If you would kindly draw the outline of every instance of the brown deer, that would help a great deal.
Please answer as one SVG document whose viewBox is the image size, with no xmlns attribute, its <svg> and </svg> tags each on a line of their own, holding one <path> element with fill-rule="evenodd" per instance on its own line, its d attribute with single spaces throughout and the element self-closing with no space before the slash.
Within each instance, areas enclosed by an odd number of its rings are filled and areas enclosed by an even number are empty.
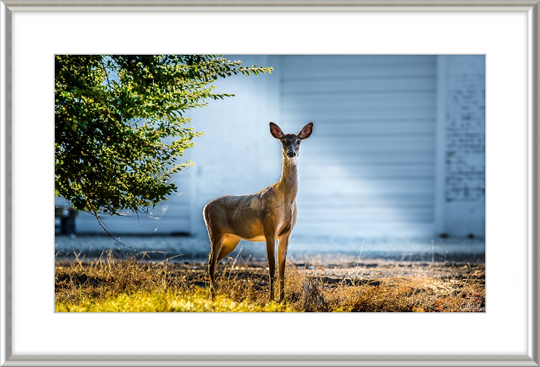
<svg viewBox="0 0 540 367">
<path fill-rule="evenodd" d="M 270 122 L 270 134 L 281 142 L 283 159 L 281 179 L 276 183 L 254 194 L 235 196 L 222 196 L 208 203 L 204 208 L 203 213 L 211 244 L 211 250 L 209 255 L 208 270 L 213 294 L 215 287 L 214 279 L 216 264 L 224 258 L 235 249 L 241 239 L 256 242 L 266 242 L 267 257 L 269 270 L 270 300 L 274 299 L 275 249 L 275 241 L 279 239 L 278 255 L 279 285 L 280 283 L 279 301 L 284 300 L 284 282 L 286 258 L 289 240 L 296 221 L 297 212 L 296 199 L 299 184 L 298 171 L 298 160 L 300 143 L 311 135 L 313 130 L 313 123 L 311 122 L 304 126 L 298 134 L 284 134 L 278 125 Z"/>
</svg>

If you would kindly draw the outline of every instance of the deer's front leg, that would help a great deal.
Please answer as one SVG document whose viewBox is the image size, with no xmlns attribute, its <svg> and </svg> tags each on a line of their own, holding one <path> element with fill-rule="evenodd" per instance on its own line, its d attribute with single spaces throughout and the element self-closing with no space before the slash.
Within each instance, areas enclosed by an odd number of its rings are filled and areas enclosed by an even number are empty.
<svg viewBox="0 0 540 367">
<path fill-rule="evenodd" d="M 275 264 L 275 247 L 276 237 L 275 232 L 266 236 L 266 242 L 267 256 L 269 272 L 269 300 L 274 300 L 274 289 L 273 284 L 274 286 Z"/>
<path fill-rule="evenodd" d="M 279 288 L 279 292 L 278 301 L 281 302 L 284 300 L 284 286 L 285 272 L 287 251 L 290 237 L 292 232 L 288 232 L 288 233 L 279 238 L 278 253 L 278 272 Z"/>
</svg>

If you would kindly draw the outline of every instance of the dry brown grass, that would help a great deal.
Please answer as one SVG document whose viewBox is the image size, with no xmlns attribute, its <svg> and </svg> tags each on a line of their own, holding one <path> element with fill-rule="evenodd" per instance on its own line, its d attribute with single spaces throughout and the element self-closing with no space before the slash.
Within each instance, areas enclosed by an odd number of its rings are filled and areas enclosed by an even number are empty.
<svg viewBox="0 0 540 367">
<path fill-rule="evenodd" d="M 345 261 L 323 265 L 310 261 L 300 265 L 288 262 L 285 290 L 286 304 L 268 308 L 268 277 L 265 264 L 260 262 L 229 259 L 218 267 L 218 299 L 230 302 L 231 308 L 215 308 L 220 310 L 231 311 L 241 310 L 268 311 L 327 312 L 331 311 L 380 312 L 485 312 L 485 268 L 483 264 L 408 263 L 379 261 L 363 261 L 360 265 Z M 70 262 L 57 262 L 55 273 L 56 305 L 57 311 L 74 310 L 89 310 L 89 305 L 99 305 L 121 296 L 123 300 L 147 294 L 155 295 L 166 294 L 168 298 L 159 300 L 160 306 L 142 309 L 160 311 L 182 310 L 161 305 L 171 299 L 189 301 L 204 299 L 205 308 L 190 307 L 190 311 L 209 311 L 207 303 L 211 303 L 205 267 L 200 263 L 179 263 L 126 260 L 117 260 L 109 253 L 94 261 L 75 260 Z M 93 311 L 112 310 L 108 308 L 91 307 Z M 124 311 L 142 310 L 136 307 Z M 244 308 L 236 308 L 239 303 Z M 114 311 L 120 310 L 116 304 Z"/>
</svg>

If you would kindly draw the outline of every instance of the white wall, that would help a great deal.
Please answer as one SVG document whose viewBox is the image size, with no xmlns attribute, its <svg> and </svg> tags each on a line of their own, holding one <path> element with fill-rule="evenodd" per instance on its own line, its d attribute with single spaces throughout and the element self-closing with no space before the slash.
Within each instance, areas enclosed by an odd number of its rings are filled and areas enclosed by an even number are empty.
<svg viewBox="0 0 540 367">
<path fill-rule="evenodd" d="M 282 120 L 285 124 L 315 122 L 314 134 L 302 147 L 303 157 L 300 164 L 300 188 L 297 200 L 299 213 L 295 233 L 330 236 L 339 235 L 365 237 L 426 237 L 434 235 L 434 226 L 436 95 L 436 57 L 428 55 L 363 55 L 319 56 L 289 55 L 283 57 L 282 94 Z"/>
<path fill-rule="evenodd" d="M 187 232 L 197 236 L 206 237 L 206 230 L 202 216 L 202 207 L 213 199 L 226 194 L 238 195 L 256 192 L 279 180 L 281 169 L 280 144 L 270 135 L 268 125 L 270 121 L 278 123 L 286 133 L 298 131 L 312 118 L 320 129 L 320 137 L 346 125 L 330 117 L 339 116 L 340 110 L 336 103 L 317 103 L 311 107 L 300 105 L 298 118 L 289 116 L 293 97 L 284 94 L 281 84 L 288 76 L 280 69 L 287 65 L 280 56 L 253 56 L 239 55 L 226 58 L 242 60 L 244 66 L 259 65 L 275 68 L 271 75 L 234 76 L 216 81 L 216 91 L 236 95 L 221 101 L 209 101 L 208 107 L 191 110 L 188 115 L 197 131 L 203 131 L 205 135 L 194 139 L 195 146 L 188 150 L 186 157 L 194 162 L 195 166 L 180 174 L 177 180 L 179 194 L 171 198 L 168 210 L 158 221 L 142 217 L 140 227 L 136 218 L 107 218 L 111 232 L 168 234 L 178 232 Z M 350 215 L 347 223 L 335 222 L 341 225 L 339 233 L 347 235 L 358 232 L 366 236 L 404 236 L 435 235 L 442 233 L 458 236 L 472 234 L 483 237 L 485 214 L 483 193 L 484 147 L 484 56 L 442 56 L 446 61 L 437 70 L 438 87 L 437 138 L 437 184 L 429 187 L 429 194 L 436 192 L 439 198 L 435 202 L 437 218 L 415 227 L 404 222 L 401 227 L 381 221 L 387 228 L 353 222 Z M 329 147 L 318 145 L 316 134 L 303 147 L 300 166 L 301 192 L 298 203 L 303 205 L 296 232 L 303 234 L 329 232 L 316 224 L 314 228 L 309 210 L 316 204 L 308 194 L 316 185 L 310 177 L 315 177 L 321 164 L 327 174 L 340 163 L 325 162 L 323 151 Z M 372 137 L 358 140 L 356 147 L 346 146 L 354 151 L 352 158 L 377 162 L 377 154 L 366 155 L 366 146 L 370 144 L 384 149 L 384 135 L 380 143 Z M 82 213 L 77 220 L 77 231 L 102 233 L 91 216 Z M 364 171 L 353 172 L 362 179 L 373 179 L 383 168 L 376 167 L 369 177 Z M 356 114 L 360 120 L 370 118 L 362 110 L 363 103 L 354 102 L 352 107 L 361 109 Z M 382 88 L 399 88 L 391 78 L 374 87 Z M 361 125 L 348 124 L 349 128 L 361 131 L 377 121 L 373 120 Z M 324 199 L 319 209 L 323 218 L 331 214 L 326 208 L 331 208 Z M 382 205 L 377 195 L 367 195 L 372 205 Z M 395 172 L 385 172 L 386 176 L 398 175 L 406 166 L 398 166 Z M 320 110 L 330 115 L 325 126 L 323 116 L 316 114 Z M 435 160 L 434 153 L 425 152 L 422 157 Z M 365 199 L 360 204 L 348 203 L 365 209 Z M 401 190 L 404 186 L 398 182 L 391 186 Z M 357 88 L 355 80 L 347 80 L 351 87 Z M 396 198 L 402 207 L 406 196 Z M 398 73 L 399 64 L 388 69 Z M 339 189 L 344 190 L 344 184 L 336 181 Z M 397 134 L 400 129 L 388 131 Z M 308 222 L 302 224 L 302 217 Z"/>
<path fill-rule="evenodd" d="M 270 75 L 235 76 L 216 82 L 216 91 L 236 95 L 221 101 L 210 101 L 208 107 L 191 111 L 189 115 L 197 131 L 204 131 L 205 135 L 197 139 L 190 153 L 190 157 L 195 164 L 190 173 L 192 177 L 192 235 L 206 235 L 206 230 L 202 216 L 202 209 L 206 203 L 220 196 L 229 194 L 236 195 L 256 192 L 278 181 L 281 173 L 281 162 L 280 145 L 270 134 L 268 125 L 271 120 L 279 124 L 278 92 L 279 82 L 278 57 L 268 56 L 243 56 L 226 56 L 230 59 L 240 59 L 244 65 L 271 66 L 277 70 Z"/>
</svg>

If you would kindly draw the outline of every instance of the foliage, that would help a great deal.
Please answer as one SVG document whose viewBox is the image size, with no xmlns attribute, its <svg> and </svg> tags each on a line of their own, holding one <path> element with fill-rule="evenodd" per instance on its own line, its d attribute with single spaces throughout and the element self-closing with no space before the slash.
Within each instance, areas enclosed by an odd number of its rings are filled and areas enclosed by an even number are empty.
<svg viewBox="0 0 540 367">
<path fill-rule="evenodd" d="M 272 68 L 256 67 L 242 67 L 240 61 L 229 61 L 222 57 L 209 55 L 197 56 L 166 55 L 154 56 L 99 55 L 91 56 L 57 55 L 55 62 L 55 194 L 68 200 L 75 209 L 95 213 L 121 214 L 125 210 L 139 212 L 164 200 L 178 188 L 171 182 L 172 176 L 193 163 L 188 161 L 177 163 L 177 158 L 183 156 L 185 150 L 193 146 L 192 139 L 202 133 L 189 126 L 190 119 L 184 117 L 186 110 L 207 105 L 207 100 L 217 100 L 234 95 L 214 92 L 212 82 L 220 78 L 241 74 L 247 75 L 271 72 Z"/>
</svg>

